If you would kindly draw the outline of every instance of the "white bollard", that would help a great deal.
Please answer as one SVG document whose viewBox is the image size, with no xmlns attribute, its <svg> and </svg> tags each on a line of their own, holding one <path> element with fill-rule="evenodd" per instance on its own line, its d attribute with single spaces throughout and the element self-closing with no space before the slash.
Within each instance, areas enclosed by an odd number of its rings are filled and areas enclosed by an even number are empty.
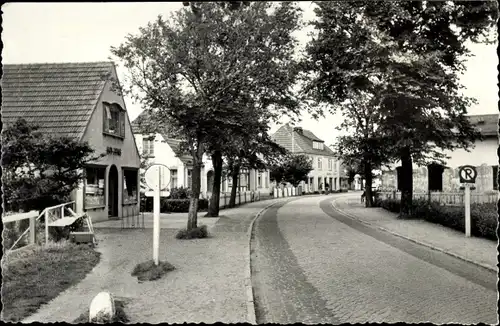
<svg viewBox="0 0 500 326">
<path fill-rule="evenodd" d="M 89 311 L 89 323 L 98 322 L 108 322 L 112 321 L 115 316 L 116 312 L 113 295 L 108 292 L 99 292 L 93 299 L 90 304 Z"/>
</svg>

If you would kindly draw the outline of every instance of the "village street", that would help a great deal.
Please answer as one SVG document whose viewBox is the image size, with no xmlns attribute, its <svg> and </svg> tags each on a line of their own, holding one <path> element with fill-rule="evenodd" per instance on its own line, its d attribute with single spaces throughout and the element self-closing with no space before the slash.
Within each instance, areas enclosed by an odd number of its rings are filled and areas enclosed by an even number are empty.
<svg viewBox="0 0 500 326">
<path fill-rule="evenodd" d="M 358 198 L 359 194 L 305 197 L 272 206 L 255 222 L 253 244 L 252 271 L 257 323 L 307 323 L 420 322 L 427 321 L 433 323 L 484 323 L 491 324 L 497 322 L 497 309 L 496 276 L 494 272 L 368 226 L 343 215 L 332 207 L 332 200 L 341 208 L 346 205 L 346 199 Z"/>
</svg>

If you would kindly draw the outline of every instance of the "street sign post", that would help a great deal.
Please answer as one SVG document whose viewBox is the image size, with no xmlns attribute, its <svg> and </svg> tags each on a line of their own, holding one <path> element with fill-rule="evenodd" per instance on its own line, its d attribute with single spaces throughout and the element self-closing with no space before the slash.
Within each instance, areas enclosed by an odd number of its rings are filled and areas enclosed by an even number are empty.
<svg viewBox="0 0 500 326">
<path fill-rule="evenodd" d="M 153 258 L 155 265 L 159 265 L 159 246 L 160 224 L 160 195 L 168 196 L 168 191 L 165 191 L 170 182 L 170 170 L 165 165 L 159 164 L 153 164 L 146 170 L 145 175 L 146 184 L 153 190 L 153 216 L 154 220 L 153 227 Z M 151 191 L 146 194 L 151 195 Z"/>
<path fill-rule="evenodd" d="M 465 233 L 466 237 L 471 237 L 471 227 L 470 204 L 470 191 L 474 184 L 477 176 L 477 172 L 474 166 L 466 165 L 459 168 L 459 173 L 460 183 L 464 183 L 465 192 L 464 196 L 465 214 Z"/>
</svg>

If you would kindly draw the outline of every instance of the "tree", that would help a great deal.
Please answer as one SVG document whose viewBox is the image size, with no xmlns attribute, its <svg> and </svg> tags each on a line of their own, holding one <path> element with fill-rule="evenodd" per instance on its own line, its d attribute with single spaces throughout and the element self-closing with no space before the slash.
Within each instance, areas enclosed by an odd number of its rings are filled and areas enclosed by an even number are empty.
<svg viewBox="0 0 500 326">
<path fill-rule="evenodd" d="M 288 154 L 282 162 L 282 163 L 273 165 L 270 170 L 270 176 L 271 180 L 276 182 L 277 184 L 282 183 L 290 183 L 295 187 L 299 185 L 301 181 L 306 181 L 308 175 L 313 169 L 312 161 L 307 155 L 301 154 Z"/>
<path fill-rule="evenodd" d="M 69 201 L 71 192 L 77 188 L 83 179 L 83 170 L 86 164 L 100 157 L 93 156 L 93 151 L 87 143 L 83 143 L 68 137 L 62 137 L 58 138 L 45 136 L 38 131 L 38 127 L 27 123 L 24 119 L 20 119 L 3 130 L 2 141 L 2 154 L 4 206 L 6 211 L 19 211 L 42 210 L 47 207 Z"/>
<path fill-rule="evenodd" d="M 141 101 L 157 124 L 170 126 L 181 134 L 184 141 L 182 148 L 193 156 L 193 172 L 192 187 L 193 195 L 191 199 L 187 229 L 197 226 L 197 203 L 200 192 L 200 173 L 203 152 L 211 155 L 216 169 L 214 185 L 220 188 L 221 157 L 233 138 L 254 138 L 256 125 L 265 125 L 271 120 L 276 120 L 282 113 L 292 114 L 300 109 L 292 91 L 297 70 L 291 65 L 295 42 L 291 34 L 297 29 L 300 10 L 292 3 L 273 4 L 265 2 L 252 3 L 243 10 L 234 11 L 212 2 L 199 2 L 194 6 L 203 10 L 180 9 L 168 22 L 161 17 L 141 30 L 138 36 L 129 35 L 126 42 L 117 48 L 112 48 L 112 53 L 123 61 L 129 72 L 130 78 L 128 91 Z M 218 198 L 219 191 L 214 189 L 214 199 Z M 210 207 L 219 207 L 213 200 Z"/>
<path fill-rule="evenodd" d="M 402 215 L 410 214 L 412 195 L 412 163 L 423 164 L 430 161 L 441 161 L 444 157 L 442 149 L 468 148 L 477 135 L 465 116 L 468 107 L 473 100 L 462 95 L 457 75 L 464 70 L 463 60 L 470 54 L 465 44 L 466 40 L 483 41 L 496 18 L 496 8 L 494 2 L 407 2 L 361 1 L 356 2 L 318 2 L 316 12 L 318 19 L 313 23 L 319 34 L 308 45 L 308 57 L 305 65 L 312 76 L 307 91 L 319 100 L 331 104 L 336 108 L 343 105 L 345 101 L 360 96 L 367 99 L 378 120 L 375 125 L 381 137 L 367 138 L 375 143 L 369 146 L 363 145 L 363 138 L 352 136 L 352 144 L 366 148 L 378 147 L 378 151 L 390 149 L 394 157 L 379 157 L 384 161 L 398 158 L 402 165 Z M 337 44 L 333 48 L 328 44 Z"/>
</svg>

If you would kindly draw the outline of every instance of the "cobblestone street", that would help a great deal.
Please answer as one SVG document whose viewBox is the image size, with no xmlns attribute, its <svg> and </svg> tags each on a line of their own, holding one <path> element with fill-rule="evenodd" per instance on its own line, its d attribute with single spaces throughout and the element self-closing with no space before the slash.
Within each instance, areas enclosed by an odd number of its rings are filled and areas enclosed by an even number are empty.
<svg viewBox="0 0 500 326">
<path fill-rule="evenodd" d="M 367 226 L 341 215 L 331 207 L 332 196 L 316 196 L 303 198 L 275 205 L 255 222 L 252 261 L 254 294 L 256 303 L 257 319 L 258 323 L 322 323 L 405 322 L 409 323 L 428 322 L 437 324 L 450 323 L 497 323 L 496 273 Z"/>
</svg>

